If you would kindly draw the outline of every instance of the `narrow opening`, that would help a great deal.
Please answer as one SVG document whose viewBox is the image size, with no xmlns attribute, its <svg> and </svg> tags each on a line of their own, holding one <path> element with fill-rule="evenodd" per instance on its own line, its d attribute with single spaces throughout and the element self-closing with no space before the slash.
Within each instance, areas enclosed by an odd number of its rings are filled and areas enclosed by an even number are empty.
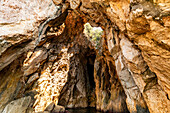
<svg viewBox="0 0 170 113">
<path fill-rule="evenodd" d="M 100 40 L 103 34 L 103 29 L 100 27 L 93 27 L 89 24 L 91 23 L 88 23 L 84 24 L 84 31 L 83 32 L 89 41 L 91 41 L 92 45 L 97 49 L 99 48 Z"/>
<path fill-rule="evenodd" d="M 88 104 L 89 106 L 87 107 L 96 107 L 96 99 L 95 88 L 94 73 L 94 64 L 96 55 L 95 57 L 95 55 L 93 56 L 93 55 L 88 58 L 87 67 L 89 82 L 89 91 L 87 92 L 88 96 Z M 99 49 L 100 48 L 100 44 L 102 37 L 103 33 L 103 29 L 100 27 L 93 27 L 89 24 L 91 23 L 88 23 L 84 24 L 84 32 L 83 30 L 84 35 L 92 44 L 95 48 L 95 49 Z"/>
</svg>

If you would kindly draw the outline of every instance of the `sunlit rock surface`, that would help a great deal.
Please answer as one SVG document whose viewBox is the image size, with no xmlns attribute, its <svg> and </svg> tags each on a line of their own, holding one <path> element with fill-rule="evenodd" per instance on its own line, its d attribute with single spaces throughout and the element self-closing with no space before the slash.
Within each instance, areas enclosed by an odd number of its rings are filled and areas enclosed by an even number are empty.
<svg viewBox="0 0 170 113">
<path fill-rule="evenodd" d="M 18 113 L 45 112 L 63 111 L 67 108 L 73 108 L 82 107 L 80 108 L 93 107 L 102 111 L 140 113 L 169 113 L 170 111 L 170 31 L 170 0 L 78 0 L 26 0 L 28 1 L 20 0 L 15 1 L 11 0 L 1 0 L 0 3 L 0 89 L 0 112 L 6 113 L 18 111 Z M 100 39 L 96 41 L 98 46 L 94 48 L 94 45 L 84 33 L 84 24 L 88 23 L 95 27 L 100 27 L 104 31 Z M 27 104 L 22 105 L 26 100 Z"/>
</svg>

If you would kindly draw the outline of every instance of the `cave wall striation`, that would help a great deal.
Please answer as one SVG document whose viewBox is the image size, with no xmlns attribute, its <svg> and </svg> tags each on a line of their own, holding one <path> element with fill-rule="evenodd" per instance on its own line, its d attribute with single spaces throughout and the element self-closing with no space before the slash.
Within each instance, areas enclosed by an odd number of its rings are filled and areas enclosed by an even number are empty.
<svg viewBox="0 0 170 113">
<path fill-rule="evenodd" d="M 0 113 L 11 113 L 15 112 L 22 113 L 45 112 L 43 113 L 58 112 L 64 112 L 66 108 L 81 108 L 94 107 L 98 110 L 106 112 L 145 113 L 170 113 L 170 21 L 170 0 L 42 0 L 27 0 L 29 1 L 19 0 L 15 1 L 11 0 L 1 0 L 0 3 L 0 79 Z M 101 27 L 104 33 L 99 41 L 98 48 L 94 47 L 92 43 L 83 32 L 85 23 L 89 22 L 94 27 Z"/>
</svg>

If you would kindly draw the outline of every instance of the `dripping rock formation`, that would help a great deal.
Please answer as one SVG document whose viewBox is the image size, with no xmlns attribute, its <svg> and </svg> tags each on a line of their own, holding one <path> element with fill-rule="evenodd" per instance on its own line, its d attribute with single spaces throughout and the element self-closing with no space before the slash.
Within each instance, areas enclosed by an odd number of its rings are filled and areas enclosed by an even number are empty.
<svg viewBox="0 0 170 113">
<path fill-rule="evenodd" d="M 26 0 L 0 0 L 0 90 L 0 113 L 33 113 L 37 112 L 41 113 L 64 112 L 68 108 L 80 108 L 95 107 L 97 110 L 105 112 L 140 113 L 170 113 L 170 0 Z M 97 47 L 93 44 L 92 40 L 84 34 L 84 26 L 87 22 L 94 27 L 101 27 L 103 31 L 101 38 L 97 38 L 98 42 Z"/>
</svg>

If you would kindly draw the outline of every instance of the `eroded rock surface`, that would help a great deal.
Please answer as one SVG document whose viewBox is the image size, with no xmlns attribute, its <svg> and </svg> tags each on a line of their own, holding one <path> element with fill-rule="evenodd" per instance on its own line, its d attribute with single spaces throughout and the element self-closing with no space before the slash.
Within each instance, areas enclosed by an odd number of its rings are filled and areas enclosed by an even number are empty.
<svg viewBox="0 0 170 113">
<path fill-rule="evenodd" d="M 27 107 L 28 109 L 30 102 L 31 104 L 31 98 L 29 95 L 28 97 L 24 97 L 17 100 L 11 101 L 5 108 L 2 113 L 15 113 L 13 112 L 18 113 L 26 113 Z"/>
<path fill-rule="evenodd" d="M 0 8 L 0 79 L 0 112 L 10 112 L 9 108 L 16 108 L 11 110 L 15 111 L 17 109 L 24 110 L 20 112 L 54 112 L 46 109 L 54 109 L 56 104 L 63 105 L 58 108 L 95 107 L 99 110 L 105 111 L 116 112 L 147 113 L 169 113 L 170 107 L 170 47 L 170 0 L 164 0 L 103 0 L 43 0 L 32 0 L 26 1 L 20 0 L 16 1 L 8 0 L 0 0 Z M 83 33 L 84 25 L 87 21 L 93 26 L 97 26 L 103 28 L 103 34 L 97 49 L 93 45 Z M 22 102 L 16 103 L 27 98 L 29 102 L 20 109 Z M 17 102 L 13 105 L 10 103 Z"/>
</svg>

